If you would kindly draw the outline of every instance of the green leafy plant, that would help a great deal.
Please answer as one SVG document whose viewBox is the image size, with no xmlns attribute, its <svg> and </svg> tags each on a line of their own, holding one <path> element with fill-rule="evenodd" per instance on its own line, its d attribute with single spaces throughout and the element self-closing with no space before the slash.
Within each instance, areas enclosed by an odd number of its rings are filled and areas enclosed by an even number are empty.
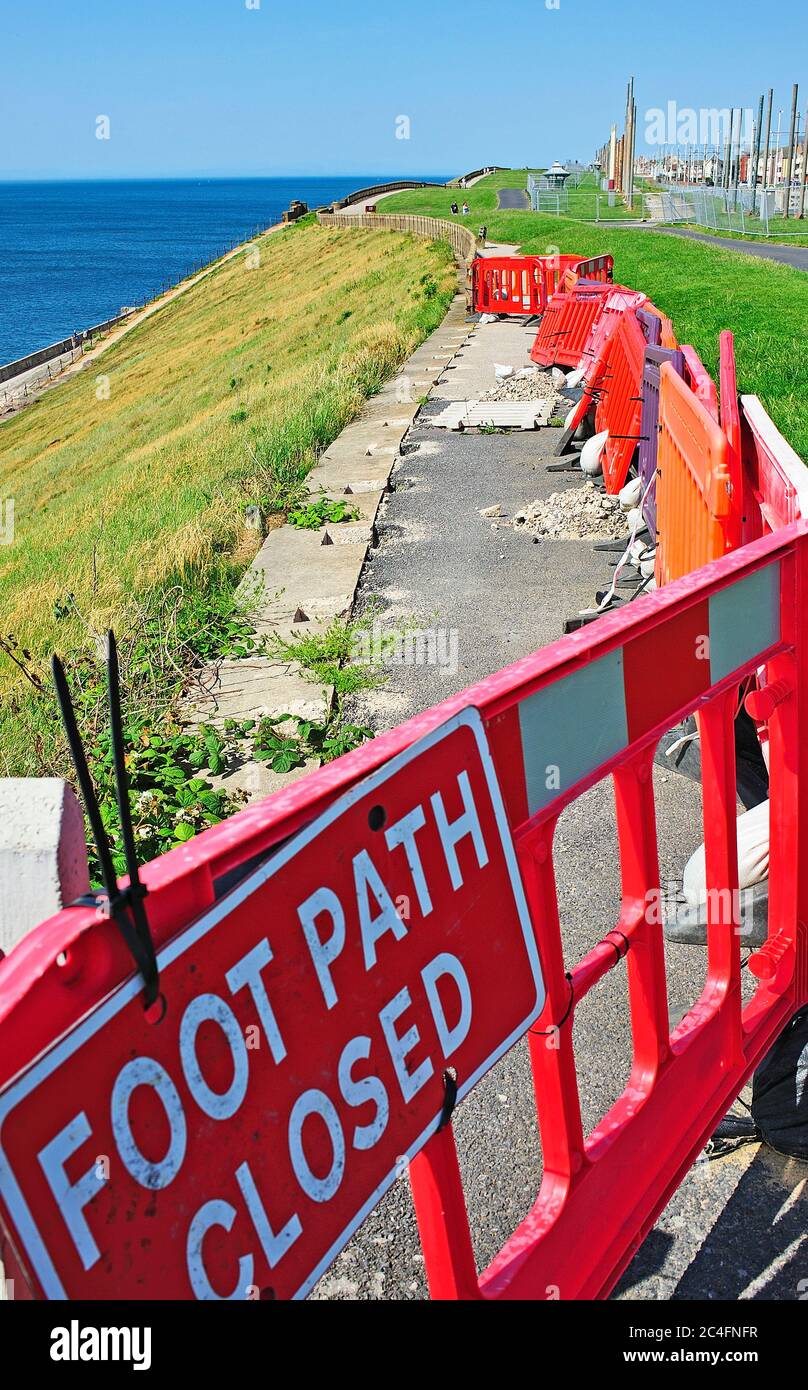
<svg viewBox="0 0 808 1390">
<path fill-rule="evenodd" d="M 285 773 L 303 766 L 312 759 L 326 764 L 357 747 L 373 736 L 370 728 L 331 721 L 320 723 L 289 714 L 284 714 L 261 721 L 257 729 L 251 751 L 257 760 L 267 762 L 272 770 L 278 773 Z M 294 726 L 293 732 L 287 731 L 290 725 Z"/>
<path fill-rule="evenodd" d="M 296 508 L 289 512 L 288 520 L 291 525 L 299 529 L 319 529 L 325 525 L 353 521 L 359 518 L 360 514 L 356 508 L 352 508 L 343 500 L 333 501 L 326 497 L 321 497 L 317 502 L 309 503 L 305 506 Z"/>
<path fill-rule="evenodd" d="M 311 679 L 325 685 L 333 686 L 338 696 L 377 686 L 383 678 L 381 670 L 365 661 L 356 661 L 361 645 L 361 635 L 371 627 L 373 612 L 360 619 L 348 622 L 335 618 L 323 632 L 285 639 L 276 633 L 269 637 L 269 652 L 279 658 L 298 662 Z"/>
</svg>

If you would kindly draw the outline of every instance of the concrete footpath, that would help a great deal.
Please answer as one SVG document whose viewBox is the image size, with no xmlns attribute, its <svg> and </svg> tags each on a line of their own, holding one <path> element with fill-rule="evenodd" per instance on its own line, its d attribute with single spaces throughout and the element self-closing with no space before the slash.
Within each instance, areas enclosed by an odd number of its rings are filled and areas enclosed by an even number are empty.
<svg viewBox="0 0 808 1390">
<path fill-rule="evenodd" d="M 376 519 L 377 546 L 368 553 L 359 593 L 358 612 L 373 606 L 385 628 L 407 623 L 456 636 L 456 664 L 389 667 L 383 687 L 355 697 L 346 713 L 380 732 L 560 636 L 563 617 L 588 604 L 609 575 L 608 558 L 588 541 L 532 539 L 506 524 L 514 512 L 537 497 L 581 485 L 580 474 L 546 472 L 558 432 L 548 428 L 536 433 L 448 433 L 430 425 L 447 400 L 493 386 L 493 361 L 525 365 L 531 333 L 518 325 L 497 323 L 477 327 L 444 372 L 405 439 Z M 752 1144 L 723 1159 L 700 1158 L 634 1259 L 614 1295 L 621 1299 L 799 1299 L 798 1281 L 808 1276 L 806 1236 L 808 1166 L 782 1159 Z M 460 1106 L 455 1125 L 478 1265 L 483 1269 L 533 1204 L 541 1178 L 541 1155 L 527 1046 L 523 1041 L 508 1054 Z M 565 811 L 558 825 L 555 859 L 562 931 L 568 964 L 578 959 L 615 924 L 621 894 L 611 782 L 595 787 Z M 406 1177 L 395 1185 L 312 1294 L 319 1299 L 419 1299 L 427 1296 L 423 1265 Z M 628 1081 L 632 1052 L 624 968 L 620 965 L 606 976 L 575 1012 L 575 1042 L 585 1130 L 589 1134 Z M 664 769 L 654 768 L 662 882 L 680 877 L 683 865 L 702 839 L 700 786 Z M 669 999 L 672 1025 L 686 1013 L 705 983 L 705 952 L 699 948 L 668 947 Z M 481 510 L 500 505 L 502 518 L 481 517 Z"/>
</svg>

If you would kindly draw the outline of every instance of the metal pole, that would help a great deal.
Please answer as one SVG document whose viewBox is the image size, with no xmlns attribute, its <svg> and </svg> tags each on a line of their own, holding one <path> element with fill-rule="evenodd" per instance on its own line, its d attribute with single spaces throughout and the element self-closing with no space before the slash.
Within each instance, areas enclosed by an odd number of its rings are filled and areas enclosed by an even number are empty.
<svg viewBox="0 0 808 1390">
<path fill-rule="evenodd" d="M 798 101 L 798 84 L 794 83 L 792 93 L 792 103 L 788 152 L 788 167 L 785 179 L 784 218 L 788 219 L 790 212 L 790 196 L 792 172 L 794 156 L 795 133 L 796 129 Z"/>
<path fill-rule="evenodd" d="M 769 89 L 767 103 L 765 143 L 765 156 L 763 170 L 763 184 L 764 194 L 769 185 L 769 162 L 771 131 L 772 112 L 773 96 L 773 89 Z"/>
<path fill-rule="evenodd" d="M 808 164 L 808 107 L 806 107 L 805 123 L 803 135 L 802 158 L 802 166 L 800 190 L 799 202 L 797 216 L 800 220 L 804 217 L 806 194 L 806 167 Z"/>
<path fill-rule="evenodd" d="M 759 104 L 752 166 L 750 172 L 750 186 L 753 192 L 752 205 L 752 212 L 754 216 L 756 205 L 756 195 L 761 146 L 764 103 L 764 97 L 762 93 Z M 764 172 L 764 185 L 765 183 L 765 170 Z"/>
</svg>

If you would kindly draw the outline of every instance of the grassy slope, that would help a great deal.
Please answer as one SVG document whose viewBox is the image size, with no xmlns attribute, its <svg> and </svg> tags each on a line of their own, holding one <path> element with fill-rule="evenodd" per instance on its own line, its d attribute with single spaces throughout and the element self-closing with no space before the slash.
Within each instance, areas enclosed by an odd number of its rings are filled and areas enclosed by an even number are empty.
<svg viewBox="0 0 808 1390">
<path fill-rule="evenodd" d="M 643 230 L 589 226 L 542 214 L 487 211 L 495 199 L 496 175 L 468 191 L 473 220 L 487 220 L 489 239 L 513 243 L 529 253 L 580 252 L 586 256 L 610 251 L 615 257 L 616 280 L 644 291 L 673 319 L 680 341 L 694 344 L 713 375 L 717 374 L 718 332 L 725 327 L 734 330 L 740 391 L 759 394 L 776 423 L 800 455 L 808 461 L 808 343 L 804 334 L 808 310 L 808 277 L 804 272 L 705 244 Z M 422 196 L 398 194 L 386 201 L 386 211 L 415 210 L 410 198 L 419 197 L 418 211 L 443 215 L 440 198 Z"/>
<path fill-rule="evenodd" d="M 201 584 L 212 557 L 239 545 L 245 506 L 256 502 L 271 511 L 281 490 L 300 478 L 358 408 L 442 318 L 457 281 L 448 248 L 416 238 L 306 226 L 263 239 L 259 267 L 249 268 L 242 254 L 126 336 L 88 369 L 0 427 L 0 495 L 15 498 L 15 543 L 0 550 L 0 603 L 4 633 L 13 633 L 40 663 L 58 643 L 62 650 L 87 638 L 75 618 L 57 622 L 54 609 L 70 593 L 97 630 L 117 616 L 130 597 L 190 575 Z M 0 652 L 0 693 L 16 682 L 17 671 Z M 109 380 L 109 399 L 97 399 L 105 386 L 100 374 Z"/>
</svg>

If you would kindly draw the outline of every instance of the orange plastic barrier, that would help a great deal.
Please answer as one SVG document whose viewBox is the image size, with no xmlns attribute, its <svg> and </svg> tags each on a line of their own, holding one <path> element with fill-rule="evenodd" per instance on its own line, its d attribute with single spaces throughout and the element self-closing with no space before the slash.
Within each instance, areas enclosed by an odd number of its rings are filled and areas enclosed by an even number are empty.
<svg viewBox="0 0 808 1390">
<path fill-rule="evenodd" d="M 694 348 L 687 345 L 682 345 L 681 350 L 685 360 L 685 379 L 693 392 L 705 407 L 714 420 L 719 421 L 718 391 L 715 384 Z"/>
<path fill-rule="evenodd" d="M 642 406 L 642 385 L 645 349 L 645 339 L 634 310 L 628 310 L 621 315 L 616 330 L 610 339 L 606 371 L 596 411 L 596 431 L 609 431 L 603 461 L 603 471 L 607 493 L 617 494 L 624 485 L 630 464 L 639 443 Z"/>
<path fill-rule="evenodd" d="M 545 276 L 541 257 L 529 256 L 525 257 L 477 257 L 472 266 L 473 306 L 476 312 L 497 314 L 527 316 L 541 313 L 546 305 Z"/>
<path fill-rule="evenodd" d="M 609 292 L 608 286 L 594 284 L 584 289 L 576 288 L 567 293 L 559 293 L 552 296 L 543 314 L 540 327 L 531 352 L 532 361 L 545 366 L 555 364 L 577 367 L 594 324 L 602 313 L 605 299 Z"/>
<path fill-rule="evenodd" d="M 603 254 L 580 262 L 577 268 L 579 278 L 591 281 L 598 281 L 611 284 L 614 278 L 614 258 L 609 254 Z"/>
<path fill-rule="evenodd" d="M 742 538 L 742 490 L 739 477 L 734 475 L 730 447 L 722 428 L 669 363 L 661 366 L 660 389 L 660 428 L 656 488 L 658 541 L 655 564 L 656 584 L 663 585 L 705 565 L 739 546 Z"/>
</svg>

